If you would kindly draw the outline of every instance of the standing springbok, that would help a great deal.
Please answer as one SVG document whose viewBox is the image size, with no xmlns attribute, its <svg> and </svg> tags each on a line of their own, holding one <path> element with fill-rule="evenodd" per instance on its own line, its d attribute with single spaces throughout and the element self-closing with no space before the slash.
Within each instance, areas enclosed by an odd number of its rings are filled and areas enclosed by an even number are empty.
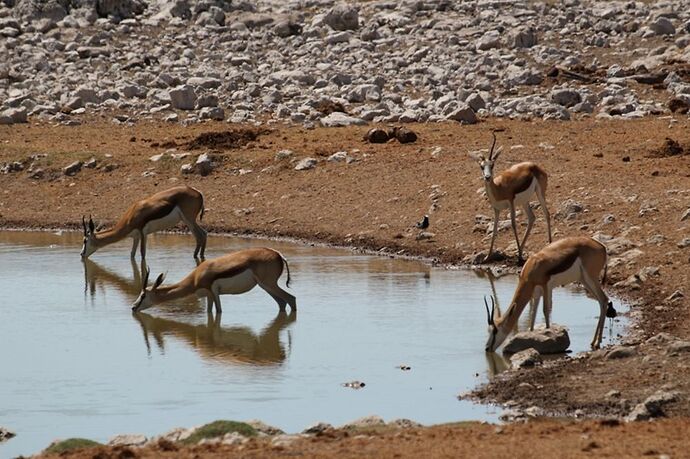
<svg viewBox="0 0 690 459">
<path fill-rule="evenodd" d="M 599 242 L 589 237 L 567 237 L 548 245 L 537 253 L 529 257 L 520 274 L 518 284 L 509 308 L 504 315 L 495 316 L 493 296 L 491 310 L 484 299 L 489 325 L 489 335 L 485 350 L 494 352 L 503 342 L 514 328 L 528 301 L 532 302 L 532 313 L 530 319 L 530 331 L 534 326 L 536 311 L 539 300 L 543 295 L 543 310 L 547 329 L 551 326 L 549 316 L 552 305 L 552 289 L 557 286 L 562 286 L 575 282 L 581 282 L 585 289 L 599 301 L 600 315 L 591 345 L 593 349 L 599 349 L 602 339 L 605 317 L 616 317 L 616 311 L 603 290 L 602 285 L 606 278 L 607 258 L 606 248 Z M 599 278 L 603 269 L 603 277 L 600 284 Z"/>
<path fill-rule="evenodd" d="M 96 232 L 93 220 L 89 218 L 88 226 L 83 216 L 82 218 L 84 241 L 81 256 L 87 258 L 97 250 L 105 246 L 119 241 L 127 237 L 134 238 L 130 257 L 135 258 L 136 249 L 139 244 L 142 260 L 146 258 L 146 235 L 174 227 L 178 222 L 183 221 L 195 237 L 196 243 L 194 258 L 204 258 L 207 236 L 207 232 L 196 222 L 197 216 L 201 222 L 204 212 L 204 199 L 202 193 L 186 184 L 157 193 L 130 206 L 113 228 Z"/>
<path fill-rule="evenodd" d="M 162 272 L 151 287 L 147 287 L 150 273 L 147 267 L 140 295 L 131 308 L 135 312 L 145 310 L 156 304 L 176 299 L 193 294 L 207 298 L 207 309 L 209 313 L 215 303 L 216 314 L 222 312 L 220 294 L 243 294 L 258 285 L 268 293 L 278 304 L 282 311 L 288 303 L 292 310 L 296 310 L 296 298 L 278 286 L 278 280 L 282 274 L 284 264 L 287 272 L 286 287 L 290 282 L 290 273 L 287 260 L 278 252 L 269 248 L 250 248 L 202 262 L 190 273 L 178 283 L 165 286 L 161 286 L 165 276 Z"/>
<path fill-rule="evenodd" d="M 487 159 L 482 152 L 471 152 L 470 156 L 478 162 L 483 174 L 487 196 L 494 211 L 494 221 L 490 248 L 485 260 L 489 260 L 493 252 L 494 243 L 496 238 L 500 212 L 509 207 L 512 227 L 518 250 L 518 260 L 522 261 L 523 250 L 535 220 L 535 216 L 530 206 L 530 199 L 536 194 L 546 219 L 549 243 L 552 241 L 550 217 L 547 207 L 545 195 L 547 186 L 547 173 L 538 165 L 532 162 L 517 163 L 494 178 L 493 167 L 503 148 L 501 146 L 494 152 L 497 137 L 492 132 L 493 140 Z M 528 225 L 521 243 L 518 237 L 515 216 L 515 207 L 522 207 L 528 219 Z"/>
</svg>

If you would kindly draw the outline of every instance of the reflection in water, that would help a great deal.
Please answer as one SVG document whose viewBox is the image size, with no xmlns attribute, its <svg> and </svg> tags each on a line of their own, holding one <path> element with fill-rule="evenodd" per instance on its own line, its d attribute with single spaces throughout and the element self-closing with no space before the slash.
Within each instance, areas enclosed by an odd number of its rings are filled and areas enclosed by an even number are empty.
<svg viewBox="0 0 690 459">
<path fill-rule="evenodd" d="M 195 325 L 175 320 L 156 317 L 142 312 L 133 313 L 133 317 L 140 323 L 149 354 L 151 349 L 148 335 L 152 335 L 161 352 L 165 350 L 164 336 L 172 335 L 186 342 L 203 357 L 229 363 L 271 364 L 284 362 L 286 355 L 285 350 L 279 339 L 280 331 L 296 320 L 296 311 L 292 310 L 289 314 L 282 309 L 271 323 L 258 334 L 254 333 L 249 327 L 221 327 L 220 323 L 222 314 L 207 314 L 207 324 Z M 288 346 L 291 341 L 288 337 Z"/>
<path fill-rule="evenodd" d="M 110 286 L 115 288 L 124 294 L 136 297 L 141 290 L 142 282 L 141 273 L 146 269 L 145 260 L 139 267 L 134 259 L 130 259 L 132 271 L 132 279 L 127 279 L 119 275 L 108 270 L 92 260 L 87 258 L 82 260 L 84 267 L 85 284 L 84 289 L 85 295 L 88 291 L 91 297 L 95 296 L 97 287 L 102 293 L 106 291 L 105 285 Z"/>
<path fill-rule="evenodd" d="M 133 316 L 142 327 L 144 338 L 149 355 L 151 351 L 149 336 L 152 336 L 159 348 L 164 351 L 164 335 L 171 335 L 181 339 L 187 343 L 204 357 L 235 363 L 239 362 L 259 364 L 281 363 L 286 359 L 286 353 L 279 340 L 280 331 L 296 320 L 296 312 L 292 310 L 289 315 L 283 310 L 274 319 L 258 336 L 248 327 L 221 327 L 221 313 L 214 316 L 208 313 L 206 325 L 196 325 L 168 318 L 157 318 L 145 313 L 134 313 Z M 143 261 L 140 267 L 134 260 L 130 259 L 133 276 L 132 281 L 112 272 L 89 259 L 84 259 L 85 292 L 89 292 L 93 299 L 97 291 L 106 292 L 106 286 L 114 287 L 129 297 L 135 297 L 140 293 L 142 282 L 141 272 L 147 268 Z M 194 304 L 200 304 L 198 299 L 190 297 Z"/>
<path fill-rule="evenodd" d="M 492 378 L 510 368 L 510 361 L 500 354 L 495 352 L 485 352 L 487 362 L 488 374 L 490 378 Z"/>
</svg>

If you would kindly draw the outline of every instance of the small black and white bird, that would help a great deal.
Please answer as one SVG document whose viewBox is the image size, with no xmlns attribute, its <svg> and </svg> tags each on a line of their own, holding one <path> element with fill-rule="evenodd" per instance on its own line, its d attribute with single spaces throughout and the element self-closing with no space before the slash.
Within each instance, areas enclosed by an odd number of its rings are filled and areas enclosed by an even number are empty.
<svg viewBox="0 0 690 459">
<path fill-rule="evenodd" d="M 429 226 L 429 219 L 428 215 L 424 215 L 422 221 L 416 223 L 416 228 L 423 230 L 427 229 Z"/>
</svg>

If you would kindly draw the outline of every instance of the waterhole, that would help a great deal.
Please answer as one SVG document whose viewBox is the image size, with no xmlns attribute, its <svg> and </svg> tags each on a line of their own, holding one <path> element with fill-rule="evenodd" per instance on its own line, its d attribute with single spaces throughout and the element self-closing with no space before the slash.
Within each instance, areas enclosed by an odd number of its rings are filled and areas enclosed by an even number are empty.
<svg viewBox="0 0 690 459">
<path fill-rule="evenodd" d="M 130 307 L 141 289 L 138 263 L 129 262 L 130 240 L 98 251 L 85 263 L 80 259 L 81 235 L 74 233 L 0 232 L 0 331 L 2 350 L 0 386 L 0 424 L 18 433 L 16 437 L 0 446 L 0 458 L 35 453 L 57 438 L 84 437 L 103 442 L 116 433 L 160 434 L 174 427 L 200 425 L 217 419 L 260 420 L 294 433 L 319 420 L 337 425 L 374 413 L 387 419 L 408 418 L 427 424 L 473 419 L 496 420 L 499 409 L 457 400 L 457 395 L 483 382 L 506 366 L 500 355 L 484 353 L 487 329 L 482 296 L 492 294 L 491 280 L 468 271 L 433 268 L 421 262 L 363 255 L 344 250 L 270 241 L 221 237 L 209 238 L 208 258 L 251 246 L 273 246 L 289 260 L 292 279 L 290 291 L 297 296 L 298 314 L 280 313 L 274 301 L 260 288 L 240 296 L 223 296 L 223 315 L 208 318 L 204 302 L 192 297 L 133 314 Z M 587 349 L 596 325 L 598 305 L 581 291 L 562 288 L 554 292 L 553 322 L 569 326 L 573 352 Z M 149 236 L 148 261 L 153 276 L 166 271 L 168 281 L 179 280 L 194 267 L 192 237 L 182 235 Z M 502 306 L 510 301 L 517 277 L 503 276 L 492 284 Z M 606 328 L 604 344 L 621 332 L 623 324 L 617 321 Z M 355 390 L 343 383 L 364 382 L 364 387 Z"/>
</svg>

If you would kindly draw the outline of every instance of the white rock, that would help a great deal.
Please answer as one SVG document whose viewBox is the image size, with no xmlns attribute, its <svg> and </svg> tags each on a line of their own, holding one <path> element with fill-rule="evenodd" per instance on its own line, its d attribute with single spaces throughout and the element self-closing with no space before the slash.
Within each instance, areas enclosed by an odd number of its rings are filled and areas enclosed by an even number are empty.
<svg viewBox="0 0 690 459">
<path fill-rule="evenodd" d="M 544 324 L 535 327 L 535 331 L 528 331 L 520 332 L 509 337 L 502 350 L 506 353 L 512 354 L 526 349 L 533 348 L 541 354 L 547 354 L 562 353 L 566 351 L 570 345 L 570 341 L 567 330 L 565 327 L 552 323 L 550 328 L 546 329 Z"/>
<path fill-rule="evenodd" d="M 341 112 L 333 112 L 328 115 L 320 119 L 321 124 L 326 127 L 340 127 L 354 125 L 364 125 L 368 123 L 365 120 L 351 116 Z"/>
<path fill-rule="evenodd" d="M 171 105 L 175 108 L 183 110 L 193 110 L 195 107 L 197 98 L 193 88 L 187 85 L 182 85 L 168 91 L 171 103 Z"/>
<path fill-rule="evenodd" d="M 303 159 L 298 162 L 294 169 L 299 171 L 312 169 L 316 166 L 317 162 L 316 158 L 312 158 L 308 157 Z"/>
<path fill-rule="evenodd" d="M 146 436 L 141 434 L 121 434 L 113 437 L 108 441 L 108 445 L 113 446 L 143 446 L 148 440 Z"/>
</svg>

